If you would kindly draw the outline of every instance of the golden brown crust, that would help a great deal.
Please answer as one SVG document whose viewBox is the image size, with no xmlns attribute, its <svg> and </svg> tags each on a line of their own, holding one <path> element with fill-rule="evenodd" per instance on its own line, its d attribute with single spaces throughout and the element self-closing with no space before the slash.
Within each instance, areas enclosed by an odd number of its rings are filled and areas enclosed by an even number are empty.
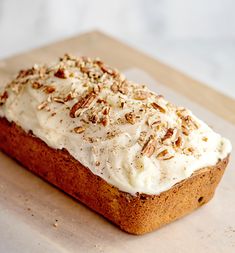
<svg viewBox="0 0 235 253">
<path fill-rule="evenodd" d="M 177 184 L 169 190 L 157 195 L 153 195 L 139 194 L 135 196 L 120 191 L 115 187 L 109 184 L 101 178 L 95 175 L 88 169 L 75 160 L 66 150 L 56 150 L 49 147 L 41 140 L 29 133 L 24 132 L 20 127 L 13 123 L 9 123 L 5 118 L 0 118 L 0 149 L 18 161 L 23 165 L 44 179 L 76 198 L 114 223 L 127 232 L 134 234 L 144 234 L 162 226 L 187 214 L 206 203 L 212 198 L 217 185 L 220 181 L 229 159 L 228 157 L 221 161 L 215 166 L 202 169 L 195 173 L 189 178 Z"/>
</svg>

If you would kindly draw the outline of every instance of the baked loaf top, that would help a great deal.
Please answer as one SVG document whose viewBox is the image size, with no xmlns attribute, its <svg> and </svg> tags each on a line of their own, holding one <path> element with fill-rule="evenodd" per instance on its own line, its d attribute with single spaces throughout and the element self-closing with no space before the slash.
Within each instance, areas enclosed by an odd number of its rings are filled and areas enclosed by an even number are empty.
<svg viewBox="0 0 235 253">
<path fill-rule="evenodd" d="M 65 149 L 76 159 L 94 173 L 121 190 L 134 195 L 135 193 L 158 194 L 169 189 L 178 182 L 191 176 L 193 172 L 207 166 L 213 166 L 221 159 L 225 158 L 231 151 L 231 145 L 229 141 L 213 131 L 210 127 L 194 116 L 192 112 L 182 107 L 178 107 L 170 103 L 161 96 L 151 91 L 143 84 L 137 84 L 128 80 L 115 69 L 111 68 L 98 59 L 91 59 L 86 57 L 76 58 L 66 54 L 59 62 L 49 66 L 42 66 L 34 65 L 31 69 L 21 70 L 16 78 L 0 90 L 0 117 L 4 117 L 20 126 L 26 131 L 31 131 L 51 147 L 57 149 Z"/>
</svg>

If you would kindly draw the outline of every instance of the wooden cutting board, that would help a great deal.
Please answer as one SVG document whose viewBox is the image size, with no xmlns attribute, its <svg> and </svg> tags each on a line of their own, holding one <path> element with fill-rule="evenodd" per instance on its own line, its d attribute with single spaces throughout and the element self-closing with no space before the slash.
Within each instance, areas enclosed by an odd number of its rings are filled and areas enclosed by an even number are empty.
<svg viewBox="0 0 235 253">
<path fill-rule="evenodd" d="M 11 159 L 0 153 L 0 252 L 113 252 L 167 252 L 235 252 L 235 176 L 230 167 L 214 200 L 206 206 L 189 216 L 150 234 L 142 236 L 132 236 L 121 231 L 101 217 L 26 170 L 22 168 Z M 208 123 L 217 125 L 216 131 L 227 132 L 229 137 L 235 140 L 235 101 L 218 92 L 156 60 L 100 32 L 95 31 L 88 33 L 0 61 L 0 85 L 4 84 L 8 79 L 20 69 L 30 66 L 35 63 L 41 63 L 53 61 L 66 52 L 77 55 L 98 56 L 111 65 L 123 70 L 129 69 L 128 75 L 141 81 L 151 83 L 152 87 L 158 82 L 158 88 L 163 94 L 167 94 L 174 102 L 178 102 L 191 108 L 204 119 L 208 119 Z"/>
</svg>

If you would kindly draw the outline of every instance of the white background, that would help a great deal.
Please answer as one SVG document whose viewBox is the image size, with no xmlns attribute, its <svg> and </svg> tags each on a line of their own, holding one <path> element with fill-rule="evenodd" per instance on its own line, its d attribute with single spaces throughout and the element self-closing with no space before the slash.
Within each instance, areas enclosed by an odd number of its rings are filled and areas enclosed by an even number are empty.
<svg viewBox="0 0 235 253">
<path fill-rule="evenodd" d="M 177 68 L 229 95 L 235 97 L 235 0 L 229 0 L 33 0 L 0 0 L 0 58 L 2 58 L 39 46 L 89 30 L 97 28 L 108 33 Z"/>
</svg>

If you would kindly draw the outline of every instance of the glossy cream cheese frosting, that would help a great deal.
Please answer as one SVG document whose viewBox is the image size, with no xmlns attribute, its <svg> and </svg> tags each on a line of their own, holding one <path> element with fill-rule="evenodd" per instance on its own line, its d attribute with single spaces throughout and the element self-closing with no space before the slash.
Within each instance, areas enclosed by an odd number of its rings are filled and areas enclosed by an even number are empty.
<svg viewBox="0 0 235 253">
<path fill-rule="evenodd" d="M 137 193 L 158 194 L 169 189 L 176 183 L 189 177 L 196 171 L 204 167 L 215 165 L 219 160 L 225 158 L 231 151 L 231 145 L 229 141 L 213 131 L 209 126 L 193 115 L 191 111 L 174 105 L 165 100 L 162 96 L 150 91 L 144 84 L 137 84 L 127 80 L 122 74 L 106 65 L 98 59 L 92 59 L 84 57 L 78 58 L 65 55 L 60 61 L 49 66 L 40 66 L 36 65 L 30 69 L 20 71 L 17 77 L 0 90 L 0 117 L 4 117 L 9 121 L 14 122 L 26 131 L 32 131 L 34 135 L 42 140 L 49 146 L 55 149 L 66 149 L 75 159 L 112 185 L 116 186 L 120 190 L 134 195 Z"/>
</svg>

